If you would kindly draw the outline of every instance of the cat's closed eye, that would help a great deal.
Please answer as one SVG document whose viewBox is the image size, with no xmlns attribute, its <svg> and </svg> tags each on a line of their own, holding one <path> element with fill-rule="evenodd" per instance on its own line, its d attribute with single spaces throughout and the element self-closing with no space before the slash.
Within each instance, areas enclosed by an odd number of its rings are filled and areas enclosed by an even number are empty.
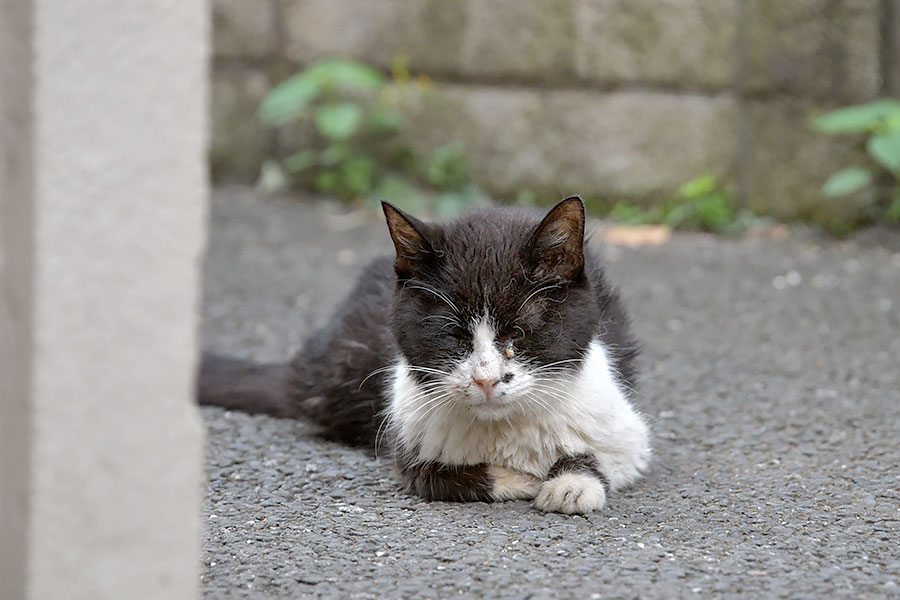
<svg viewBox="0 0 900 600">
<path fill-rule="evenodd" d="M 447 332 L 447 335 L 454 341 L 458 349 L 462 351 L 468 349 L 471 343 L 471 336 L 468 330 L 463 327 L 454 324 Z"/>
<path fill-rule="evenodd" d="M 522 339 L 526 337 L 526 331 L 521 325 L 514 325 L 513 326 L 505 328 L 502 333 L 498 338 L 498 339 L 504 346 L 511 341 L 514 342 Z"/>
<path fill-rule="evenodd" d="M 469 338 L 469 332 L 464 328 L 458 325 L 454 325 L 449 328 L 448 332 L 450 336 L 456 339 L 464 340 Z"/>
</svg>

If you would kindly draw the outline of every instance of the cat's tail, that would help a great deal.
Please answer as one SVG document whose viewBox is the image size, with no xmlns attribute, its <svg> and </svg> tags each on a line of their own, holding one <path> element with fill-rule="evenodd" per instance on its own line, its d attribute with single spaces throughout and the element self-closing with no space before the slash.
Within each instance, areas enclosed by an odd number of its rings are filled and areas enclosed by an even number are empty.
<svg viewBox="0 0 900 600">
<path fill-rule="evenodd" d="M 270 363 L 261 363 L 210 353 L 203 353 L 197 381 L 197 397 L 199 404 L 216 406 L 253 414 L 263 414 L 286 418 L 297 418 L 302 414 L 298 405 L 289 393 L 289 378 L 290 368 L 288 364 Z"/>
</svg>

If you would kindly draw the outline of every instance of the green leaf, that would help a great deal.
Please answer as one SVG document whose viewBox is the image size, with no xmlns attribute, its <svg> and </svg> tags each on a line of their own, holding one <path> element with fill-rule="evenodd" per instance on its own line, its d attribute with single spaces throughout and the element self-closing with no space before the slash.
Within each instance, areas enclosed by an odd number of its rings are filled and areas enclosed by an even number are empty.
<svg viewBox="0 0 900 600">
<path fill-rule="evenodd" d="M 730 196 L 724 193 L 718 192 L 707 195 L 695 201 L 695 214 L 698 226 L 706 230 L 717 233 L 723 232 L 733 223 L 736 217 L 736 211 Z"/>
<path fill-rule="evenodd" d="M 537 201 L 537 194 L 531 189 L 526 188 L 524 189 L 520 189 L 517 193 L 515 204 L 521 206 L 534 206 Z"/>
<path fill-rule="evenodd" d="M 859 191 L 871 185 L 873 179 L 871 174 L 867 169 L 860 167 L 849 167 L 840 170 L 832 175 L 825 183 L 822 187 L 823 194 L 828 197 L 838 197 L 848 195 Z"/>
<path fill-rule="evenodd" d="M 900 101 L 893 99 L 880 99 L 867 104 L 847 107 L 830 112 L 813 120 L 811 125 L 818 131 L 829 134 L 855 133 L 872 131 L 876 129 L 885 121 L 900 111 Z"/>
<path fill-rule="evenodd" d="M 884 121 L 884 125 L 881 132 L 895 132 L 900 131 L 900 111 L 899 111 L 887 117 Z"/>
<path fill-rule="evenodd" d="M 351 152 L 347 144 L 343 143 L 333 143 L 321 152 L 319 159 L 320 164 L 324 167 L 334 167 L 348 158 Z"/>
<path fill-rule="evenodd" d="M 405 179 L 395 176 L 389 175 L 382 178 L 377 188 L 376 193 L 379 197 L 397 206 L 402 210 L 412 213 L 422 213 L 428 210 L 429 206 L 426 196 L 418 189 L 413 186 Z"/>
<path fill-rule="evenodd" d="M 365 91 L 370 90 L 376 90 L 383 86 L 387 80 L 386 76 L 379 71 L 357 61 L 339 58 L 327 58 L 319 61 L 305 71 L 307 75 L 315 79 L 320 85 L 353 89 Z"/>
<path fill-rule="evenodd" d="M 900 224 L 900 196 L 895 196 L 890 204 L 884 211 L 882 218 L 889 223 Z"/>
<path fill-rule="evenodd" d="M 355 196 L 366 196 L 372 191 L 377 170 L 377 164 L 373 159 L 363 156 L 356 156 L 344 163 L 341 169 L 341 176 L 343 185 Z"/>
<path fill-rule="evenodd" d="M 468 181 L 468 164 L 461 144 L 453 142 L 437 147 L 429 158 L 426 170 L 426 177 L 429 183 L 439 189 L 459 191 Z"/>
<path fill-rule="evenodd" d="M 900 130 L 883 134 L 876 134 L 870 137 L 867 143 L 867 149 L 872 158 L 878 162 L 881 166 L 890 171 L 895 173 L 900 172 Z"/>
<path fill-rule="evenodd" d="M 321 93 L 322 89 L 315 78 L 304 72 L 286 80 L 271 90 L 263 99 L 258 110 L 258 115 L 263 122 L 271 126 L 280 126 L 304 116 L 308 107 Z"/>
<path fill-rule="evenodd" d="M 678 191 L 678 195 L 686 199 L 696 198 L 713 192 L 717 186 L 716 176 L 708 174 L 690 180 L 681 186 Z"/>
<path fill-rule="evenodd" d="M 395 133 L 402 128 L 404 120 L 403 115 L 394 110 L 386 109 L 376 109 L 371 112 L 369 116 L 369 125 L 375 131 L 381 133 Z"/>
<path fill-rule="evenodd" d="M 363 118 L 363 112 L 360 106 L 351 102 L 339 102 L 341 103 L 326 104 L 317 108 L 314 114 L 314 121 L 319 132 L 326 137 L 333 140 L 344 140 L 350 137 L 358 130 Z"/>
<path fill-rule="evenodd" d="M 406 173 L 411 173 L 415 171 L 417 159 L 416 154 L 408 147 L 404 146 L 400 146 L 393 149 L 390 155 L 388 164 L 395 170 Z"/>
<path fill-rule="evenodd" d="M 662 221 L 663 223 L 673 229 L 678 229 L 691 224 L 695 217 L 695 208 L 690 202 L 676 205 L 666 211 Z"/>
<path fill-rule="evenodd" d="M 469 184 L 456 191 L 446 191 L 439 194 L 436 200 L 436 215 L 440 218 L 453 218 L 458 216 L 471 209 L 488 205 L 490 201 L 486 194 L 475 184 Z"/>
<path fill-rule="evenodd" d="M 339 180 L 337 173 L 333 171 L 325 171 L 318 175 L 315 180 L 315 185 L 318 190 L 322 192 L 328 193 L 333 191 L 337 188 Z"/>
<path fill-rule="evenodd" d="M 283 164 L 286 169 L 293 173 L 298 173 L 317 164 L 319 153 L 314 150 L 305 150 L 289 155 L 283 160 Z"/>
<path fill-rule="evenodd" d="M 612 219 L 625 225 L 642 225 L 655 223 L 659 222 L 660 215 L 656 209 L 648 209 L 626 202 L 618 202 L 609 213 Z"/>
<path fill-rule="evenodd" d="M 364 91 L 377 90 L 384 86 L 387 80 L 384 74 L 359 62 L 345 59 L 329 58 L 321 61 L 284 81 L 270 91 L 263 99 L 258 110 L 258 115 L 263 122 L 272 126 L 280 126 L 306 116 L 309 106 L 322 95 L 323 91 L 338 88 Z"/>
</svg>

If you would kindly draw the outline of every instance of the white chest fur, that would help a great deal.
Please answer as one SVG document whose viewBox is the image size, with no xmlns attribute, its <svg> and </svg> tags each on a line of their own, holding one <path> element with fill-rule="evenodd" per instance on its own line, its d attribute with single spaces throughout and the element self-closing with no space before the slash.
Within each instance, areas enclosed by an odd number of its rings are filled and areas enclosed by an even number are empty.
<svg viewBox="0 0 900 600">
<path fill-rule="evenodd" d="M 446 398 L 438 402 L 423 400 L 430 397 L 411 375 L 409 366 L 400 358 L 394 367 L 388 407 L 389 423 L 397 440 L 407 448 L 417 449 L 419 461 L 458 465 L 485 463 L 522 471 L 543 478 L 558 459 L 566 455 L 588 454 L 595 457 L 614 490 L 638 478 L 650 457 L 648 427 L 628 400 L 614 377 L 605 349 L 598 339 L 590 345 L 580 369 L 571 377 L 558 380 L 554 387 L 547 388 L 536 397 L 538 401 L 524 404 L 501 419 L 479 419 L 465 403 Z"/>
</svg>

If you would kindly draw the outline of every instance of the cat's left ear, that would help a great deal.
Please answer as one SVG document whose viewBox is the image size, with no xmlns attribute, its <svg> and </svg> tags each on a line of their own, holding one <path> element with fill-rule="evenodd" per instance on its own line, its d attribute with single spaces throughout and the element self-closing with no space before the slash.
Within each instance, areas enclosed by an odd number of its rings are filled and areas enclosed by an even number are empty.
<svg viewBox="0 0 900 600">
<path fill-rule="evenodd" d="M 405 279 L 413 277 L 420 271 L 425 264 L 435 256 L 433 247 L 426 237 L 427 226 L 416 219 L 404 213 L 389 203 L 382 201 L 382 206 L 390 234 L 396 250 L 395 270 L 399 277 Z"/>
<path fill-rule="evenodd" d="M 585 210 L 581 197 L 573 196 L 563 200 L 553 207 L 533 233 L 526 247 L 529 258 L 535 270 L 535 274 L 538 278 L 557 277 L 572 281 L 582 274 L 584 266 L 584 250 Z"/>
</svg>

